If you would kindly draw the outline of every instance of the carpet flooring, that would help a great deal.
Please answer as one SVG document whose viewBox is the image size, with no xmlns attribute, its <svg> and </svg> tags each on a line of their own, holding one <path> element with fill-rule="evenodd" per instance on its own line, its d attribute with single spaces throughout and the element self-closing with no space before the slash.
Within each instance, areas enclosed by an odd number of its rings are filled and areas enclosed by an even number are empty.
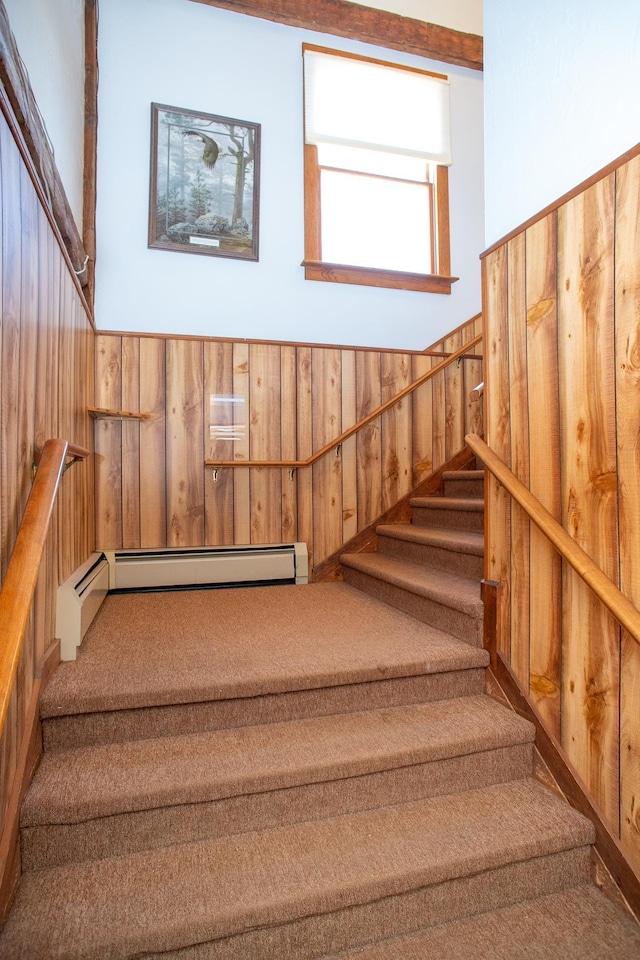
<svg viewBox="0 0 640 960">
<path fill-rule="evenodd" d="M 350 568 L 373 597 L 346 583 L 108 596 L 80 649 L 77 661 L 60 665 L 41 700 L 45 754 L 23 803 L 21 821 L 22 879 L 0 939 L 1 960 L 469 960 L 640 960 L 640 927 L 590 883 L 594 826 L 533 777 L 533 726 L 484 694 L 487 653 L 481 648 L 482 622 L 477 574 L 482 507 L 476 475 L 449 478 L 439 508 L 413 506 L 426 514 L 426 534 L 392 528 L 392 555 L 366 554 Z"/>
</svg>

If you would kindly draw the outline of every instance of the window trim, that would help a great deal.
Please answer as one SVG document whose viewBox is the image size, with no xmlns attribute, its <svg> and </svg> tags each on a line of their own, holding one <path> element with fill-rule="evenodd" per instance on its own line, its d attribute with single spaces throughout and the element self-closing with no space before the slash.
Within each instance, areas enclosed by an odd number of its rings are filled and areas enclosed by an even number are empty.
<svg viewBox="0 0 640 960">
<path fill-rule="evenodd" d="M 432 227 L 437 273 L 425 274 L 341 264 L 329 263 L 321 260 L 321 225 L 320 170 L 316 145 L 304 143 L 304 258 L 301 264 L 305 270 L 305 279 L 311 280 L 354 284 L 450 295 L 452 284 L 459 278 L 451 276 L 448 173 L 448 166 L 437 164 L 433 196 L 435 205 Z M 359 60 L 366 60 L 394 68 L 404 69 L 443 78 L 443 74 L 434 74 L 397 64 L 303 43 L 303 55 L 307 49 Z"/>
</svg>

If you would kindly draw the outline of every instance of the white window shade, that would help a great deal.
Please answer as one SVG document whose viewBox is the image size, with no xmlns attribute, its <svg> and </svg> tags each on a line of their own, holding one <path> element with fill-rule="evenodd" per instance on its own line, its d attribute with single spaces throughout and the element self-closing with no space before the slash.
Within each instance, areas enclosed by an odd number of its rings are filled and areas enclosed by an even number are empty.
<svg viewBox="0 0 640 960">
<path fill-rule="evenodd" d="M 449 121 L 449 81 L 422 73 L 310 50 L 304 51 L 305 101 L 305 138 L 307 143 L 315 144 L 330 143 L 412 157 L 447 165 L 451 164 Z"/>
</svg>

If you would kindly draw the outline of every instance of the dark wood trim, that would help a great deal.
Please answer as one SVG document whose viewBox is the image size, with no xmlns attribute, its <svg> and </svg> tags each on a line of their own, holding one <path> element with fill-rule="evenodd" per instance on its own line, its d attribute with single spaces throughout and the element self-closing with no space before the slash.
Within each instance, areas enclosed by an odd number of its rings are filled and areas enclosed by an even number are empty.
<svg viewBox="0 0 640 960">
<path fill-rule="evenodd" d="M 341 0 L 191 0 L 199 3 L 287 25 L 355 40 L 476 70 L 483 70 L 483 37 Z"/>
<path fill-rule="evenodd" d="M 441 294 L 450 294 L 452 284 L 460 278 L 403 272 L 304 260 L 301 265 L 305 267 L 305 279 L 310 280 L 344 283 Z"/>
<path fill-rule="evenodd" d="M 588 790 L 569 760 L 561 745 L 546 728 L 543 720 L 533 702 L 520 686 L 519 681 L 501 652 L 496 652 L 495 668 L 489 668 L 513 709 L 535 725 L 536 731 L 536 746 L 542 758 L 568 802 L 594 824 L 596 835 L 595 848 L 636 918 L 640 918 L 640 879 L 626 859 L 619 841 L 606 824 L 602 813 L 589 797 Z"/>
<path fill-rule="evenodd" d="M 39 763 L 42 753 L 42 735 L 39 708 L 40 699 L 49 680 L 60 661 L 60 641 L 56 640 L 49 647 L 39 662 L 28 707 L 23 736 L 18 756 L 15 775 L 6 813 L 3 832 L 0 838 L 0 928 L 9 911 L 21 873 L 19 842 L 19 821 L 21 804 Z"/>
<path fill-rule="evenodd" d="M 311 578 L 314 583 L 339 581 L 343 579 L 340 558 L 344 553 L 376 552 L 378 543 L 376 529 L 378 525 L 389 523 L 409 523 L 411 516 L 410 500 L 415 497 L 441 495 L 444 488 L 443 475 L 445 471 L 464 469 L 474 460 L 474 454 L 465 447 L 444 465 L 420 483 L 414 489 L 376 519 L 313 569 Z"/>
<path fill-rule="evenodd" d="M 483 645 L 490 655 L 490 665 L 495 671 L 497 651 L 498 623 L 500 607 L 499 600 L 500 582 L 492 580 L 483 579 L 481 583 L 481 597 L 484 609 L 483 624 Z"/>
<path fill-rule="evenodd" d="M 437 226 L 435 240 L 437 255 L 437 268 L 438 276 L 445 277 L 449 276 L 451 272 L 450 237 L 449 206 L 448 167 L 439 164 L 436 168 L 436 214 L 435 219 Z"/>
<path fill-rule="evenodd" d="M 517 236 L 545 218 L 551 213 L 557 210 L 595 184 L 617 170 L 622 166 L 640 154 L 640 142 L 606 166 L 557 199 L 494 243 L 480 254 L 481 260 Z"/>
<path fill-rule="evenodd" d="M 312 348 L 325 349 L 335 349 L 348 351 L 373 352 L 413 356 L 420 356 L 429 355 L 430 347 L 423 350 L 340 344 L 336 344 L 320 342 L 286 341 L 233 337 L 221 337 L 141 332 L 131 331 L 100 330 L 96 332 L 101 336 L 128 337 L 173 340 L 185 340 L 220 343 L 235 343 Z M 447 333 L 434 343 L 440 343 L 445 339 L 462 330 L 477 318 L 474 317 Z M 482 354 L 477 355 L 469 355 L 463 359 L 482 359 Z M 451 356 L 450 351 L 446 356 Z"/>
<path fill-rule="evenodd" d="M 95 227 L 96 211 L 97 143 L 98 108 L 98 0 L 85 0 L 85 86 L 84 97 L 85 119 L 83 188 L 83 242 L 88 258 L 86 272 L 87 298 L 92 309 L 94 305 L 96 238 Z"/>
<path fill-rule="evenodd" d="M 46 209 L 50 211 L 56 223 L 65 248 L 68 252 L 74 273 L 83 278 L 87 275 L 83 271 L 86 255 L 55 161 L 30 83 L 23 67 L 4 4 L 0 1 L 0 79 L 23 140 L 31 160 L 30 172 L 40 185 L 41 199 Z"/>
</svg>

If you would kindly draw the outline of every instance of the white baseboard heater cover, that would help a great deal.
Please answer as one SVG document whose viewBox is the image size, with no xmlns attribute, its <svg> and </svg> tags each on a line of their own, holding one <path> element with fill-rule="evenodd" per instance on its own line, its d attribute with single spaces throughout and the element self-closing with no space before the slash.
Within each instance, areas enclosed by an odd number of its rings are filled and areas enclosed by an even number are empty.
<svg viewBox="0 0 640 960">
<path fill-rule="evenodd" d="M 289 544 L 118 551 L 95 552 L 57 591 L 56 635 L 61 641 L 61 659 L 74 660 L 80 644 L 107 593 L 114 590 L 137 590 L 200 586 L 233 586 L 275 582 L 308 584 L 308 556 L 306 543 Z"/>
<path fill-rule="evenodd" d="M 250 583 L 287 581 L 298 584 L 308 583 L 308 556 L 305 542 L 273 545 L 240 545 L 224 547 L 118 551 L 104 551 L 110 566 L 110 590 L 120 590 L 205 585 L 238 585 Z"/>
<path fill-rule="evenodd" d="M 94 553 L 58 588 L 56 608 L 56 636 L 61 642 L 61 660 L 75 660 L 78 647 L 109 590 L 109 565 L 103 553 Z"/>
</svg>

